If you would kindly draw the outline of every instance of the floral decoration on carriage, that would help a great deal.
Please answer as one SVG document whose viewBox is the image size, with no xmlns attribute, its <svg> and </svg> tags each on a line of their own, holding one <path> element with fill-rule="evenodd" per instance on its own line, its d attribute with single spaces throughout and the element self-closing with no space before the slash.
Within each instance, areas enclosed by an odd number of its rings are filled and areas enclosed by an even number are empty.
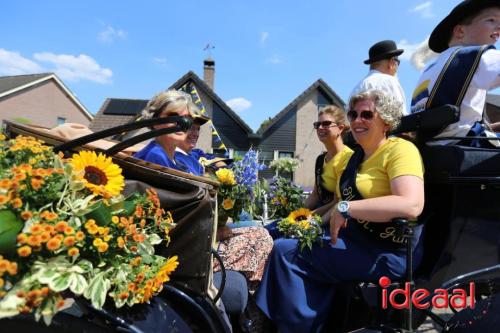
<svg viewBox="0 0 500 333">
<path fill-rule="evenodd" d="M 155 254 L 155 246 L 161 243 L 169 244 L 169 231 L 175 226 L 171 214 L 162 209 L 156 192 L 152 189 L 143 194 L 137 194 L 127 197 L 123 197 L 124 179 L 119 166 L 113 163 L 110 157 L 90 151 L 82 151 L 68 159 L 53 152 L 52 148 L 32 137 L 19 136 L 9 140 L 0 133 L 0 318 L 12 316 L 22 313 L 33 313 L 38 321 L 41 317 L 48 325 L 53 315 L 70 303 L 67 298 L 82 297 L 90 301 L 95 308 L 102 308 L 107 301 L 118 308 L 146 302 L 162 290 L 163 285 L 178 265 L 177 257 L 166 258 Z"/>
</svg>

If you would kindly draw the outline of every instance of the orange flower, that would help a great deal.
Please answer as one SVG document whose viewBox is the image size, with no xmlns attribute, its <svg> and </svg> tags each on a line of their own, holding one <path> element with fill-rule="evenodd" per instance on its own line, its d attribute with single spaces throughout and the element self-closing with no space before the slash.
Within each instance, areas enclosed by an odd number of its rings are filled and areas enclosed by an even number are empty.
<svg viewBox="0 0 500 333">
<path fill-rule="evenodd" d="M 74 234 L 74 228 L 69 226 L 68 226 L 64 229 L 64 233 L 67 235 L 71 235 Z"/>
<path fill-rule="evenodd" d="M 42 287 L 40 291 L 41 291 L 41 296 L 47 296 L 49 293 L 50 289 L 47 287 Z"/>
<path fill-rule="evenodd" d="M 21 213 L 21 217 L 23 220 L 27 220 L 33 217 L 33 215 L 31 211 L 24 211 Z"/>
<path fill-rule="evenodd" d="M 1 194 L 0 195 L 0 205 L 7 203 L 9 201 L 9 197 L 5 195 Z"/>
<path fill-rule="evenodd" d="M 0 288 L 4 288 L 3 287 L 5 283 L 3 279 L 1 277 L 0 280 Z"/>
<path fill-rule="evenodd" d="M 11 181 L 8 179 L 1 179 L 0 182 L 0 187 L 3 188 L 8 189 L 11 185 Z"/>
<path fill-rule="evenodd" d="M 71 247 L 68 251 L 69 252 L 67 252 L 69 256 L 73 257 L 79 254 L 79 249 L 75 247 Z"/>
<path fill-rule="evenodd" d="M 140 223 L 139 224 L 142 229 L 144 229 L 144 228 L 146 224 L 146 220 L 145 219 L 141 219 Z"/>
<path fill-rule="evenodd" d="M 145 240 L 145 238 L 144 234 L 135 234 L 133 237 L 134 241 L 141 243 Z"/>
<path fill-rule="evenodd" d="M 56 304 L 56 308 L 59 309 L 65 305 L 65 300 L 63 299 L 59 300 L 58 300 Z"/>
<path fill-rule="evenodd" d="M 20 198 L 17 198 L 13 199 L 11 203 L 12 207 L 18 209 L 16 208 L 21 208 L 23 204 L 22 200 Z"/>
<path fill-rule="evenodd" d="M 61 244 L 61 240 L 55 237 L 52 237 L 46 244 L 46 246 L 48 250 L 54 251 L 60 248 Z"/>
<path fill-rule="evenodd" d="M 44 224 L 43 226 L 43 230 L 46 232 L 51 233 L 49 234 L 54 234 L 55 231 L 54 226 L 48 224 Z"/>
<path fill-rule="evenodd" d="M 68 226 L 67 222 L 65 221 L 60 221 L 55 225 L 55 229 L 59 232 L 61 232 L 61 233 L 65 231 L 65 230 Z"/>
<path fill-rule="evenodd" d="M 37 235 L 35 234 L 40 234 L 43 230 L 41 225 L 37 223 L 37 224 L 32 225 L 30 229 L 30 231 L 31 233 Z"/>
<path fill-rule="evenodd" d="M 131 260 L 130 265 L 135 266 L 133 267 L 139 266 L 142 260 L 143 259 L 139 256 L 140 257 L 137 257 Z"/>
<path fill-rule="evenodd" d="M 17 242 L 20 244 L 25 244 L 27 242 L 28 238 L 28 236 L 26 234 L 22 233 L 17 235 Z"/>
<path fill-rule="evenodd" d="M 107 251 L 109 247 L 108 243 L 104 242 L 102 242 L 98 247 L 98 252 L 103 253 Z"/>
<path fill-rule="evenodd" d="M 119 248 L 123 248 L 125 246 L 125 242 L 123 238 L 121 236 L 117 238 L 117 245 Z"/>
<path fill-rule="evenodd" d="M 31 178 L 30 183 L 33 189 L 35 190 L 39 190 L 42 186 L 44 182 L 42 179 L 35 178 Z"/>
<path fill-rule="evenodd" d="M 129 293 L 127 292 L 121 292 L 118 297 L 123 300 L 128 298 L 129 297 Z"/>
<path fill-rule="evenodd" d="M 85 235 L 82 231 L 78 231 L 75 236 L 76 240 L 79 241 L 83 240 L 85 237 Z"/>
<path fill-rule="evenodd" d="M 51 234 L 48 232 L 47 231 L 43 232 L 40 236 L 41 242 L 46 242 L 51 238 Z"/>
<path fill-rule="evenodd" d="M 26 179 L 27 178 L 26 174 L 22 173 L 17 173 L 16 175 L 15 173 L 14 180 L 18 181 L 22 181 Z"/>
<path fill-rule="evenodd" d="M 75 237 L 73 236 L 69 236 L 65 238 L 63 242 L 64 246 L 69 247 L 73 246 L 76 242 Z"/>
<path fill-rule="evenodd" d="M 17 252 L 19 256 L 24 257 L 28 257 L 30 255 L 32 251 L 30 246 L 21 246 L 23 247 L 18 248 Z"/>
<path fill-rule="evenodd" d="M 58 214 L 52 212 L 48 212 L 45 217 L 46 219 L 50 221 L 54 220 L 58 218 Z"/>
<path fill-rule="evenodd" d="M 30 235 L 27 241 L 28 245 L 33 246 L 31 247 L 40 246 L 41 244 L 41 237 L 38 235 Z"/>
<path fill-rule="evenodd" d="M 17 274 L 17 272 L 18 266 L 16 262 L 10 262 L 9 265 L 8 269 L 7 267 L 7 272 L 12 276 Z"/>
<path fill-rule="evenodd" d="M 131 246 L 130 249 L 131 252 L 136 252 L 137 250 L 137 246 Z"/>
</svg>

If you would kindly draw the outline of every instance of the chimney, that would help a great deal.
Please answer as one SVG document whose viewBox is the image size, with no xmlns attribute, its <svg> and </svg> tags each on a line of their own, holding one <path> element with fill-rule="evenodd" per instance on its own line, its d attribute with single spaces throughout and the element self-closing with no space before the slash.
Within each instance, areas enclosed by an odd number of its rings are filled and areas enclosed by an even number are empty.
<svg viewBox="0 0 500 333">
<path fill-rule="evenodd" d="M 214 86 L 215 66 L 215 61 L 210 57 L 208 57 L 208 58 L 204 60 L 204 80 L 211 89 L 214 90 Z"/>
</svg>

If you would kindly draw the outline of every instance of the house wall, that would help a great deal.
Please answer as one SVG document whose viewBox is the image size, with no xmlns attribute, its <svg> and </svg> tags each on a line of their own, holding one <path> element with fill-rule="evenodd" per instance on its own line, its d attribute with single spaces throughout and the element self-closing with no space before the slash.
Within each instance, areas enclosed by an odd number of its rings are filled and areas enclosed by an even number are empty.
<svg viewBox="0 0 500 333">
<path fill-rule="evenodd" d="M 296 115 L 297 119 L 297 123 L 295 135 L 296 146 L 295 147 L 295 157 L 299 159 L 300 163 L 294 175 L 294 181 L 298 184 L 306 188 L 312 188 L 314 185 L 314 166 L 316 158 L 324 149 L 323 144 L 319 141 L 313 128 L 312 123 L 317 120 L 318 108 L 318 90 L 314 90 L 298 103 Z"/>
<path fill-rule="evenodd" d="M 500 107 L 489 103 L 487 103 L 486 106 L 486 112 L 489 118 L 489 119 L 492 123 L 496 122 L 500 122 Z"/>
<path fill-rule="evenodd" d="M 234 120 L 216 104 L 214 102 L 212 112 L 212 120 L 223 142 L 227 148 L 231 148 L 235 150 L 249 150 L 249 142 L 247 132 Z"/>
<path fill-rule="evenodd" d="M 79 123 L 88 126 L 90 122 L 90 120 L 62 89 L 51 79 L 40 84 L 14 94 L 7 96 L 0 100 L 0 120 L 14 120 L 17 118 L 25 118 L 32 124 L 47 127 L 54 127 L 58 125 L 58 117 L 65 118 L 67 122 Z"/>
<path fill-rule="evenodd" d="M 211 127 L 209 123 L 207 123 L 201 127 L 200 134 L 197 146 L 197 148 L 204 150 L 206 152 L 210 152 L 212 148 L 212 144 Z M 204 105 L 206 113 L 208 117 L 212 118 L 213 110 L 213 103 L 212 99 L 207 96 L 206 94 L 201 91 L 201 89 L 197 89 L 199 95 Z"/>
</svg>

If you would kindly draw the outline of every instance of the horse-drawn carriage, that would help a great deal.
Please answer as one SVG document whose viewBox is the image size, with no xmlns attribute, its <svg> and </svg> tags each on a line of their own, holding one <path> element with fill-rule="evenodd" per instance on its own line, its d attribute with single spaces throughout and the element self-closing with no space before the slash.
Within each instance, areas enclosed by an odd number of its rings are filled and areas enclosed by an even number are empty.
<svg viewBox="0 0 500 333">
<path fill-rule="evenodd" d="M 413 275 L 410 255 L 408 259 L 409 268 L 407 279 L 382 288 L 374 281 L 359 281 L 347 284 L 337 296 L 333 305 L 331 321 L 324 330 L 343 332 L 369 327 L 381 331 L 402 331 L 416 329 L 426 316 L 430 316 L 447 331 L 464 331 L 493 332 L 500 316 L 500 304 L 497 298 L 499 277 L 500 235 L 500 151 L 454 146 L 429 146 L 424 144 L 436 130 L 457 118 L 458 112 L 454 107 L 445 107 L 440 112 L 444 115 L 438 125 L 435 115 L 428 119 L 431 110 L 405 118 L 400 132 L 416 131 L 419 148 L 424 160 L 426 205 L 420 221 L 425 224 L 424 243 L 424 260 Z M 171 211 L 177 224 L 171 235 L 171 245 L 161 253 L 167 256 L 173 254 L 179 255 L 181 264 L 161 294 L 153 299 L 150 304 L 137 305 L 125 310 L 117 310 L 110 306 L 98 311 L 84 300 L 76 298 L 75 306 L 55 316 L 51 327 L 34 322 L 30 316 L 20 316 L 1 320 L 3 329 L 27 329 L 35 331 L 75 331 L 190 332 L 225 332 L 229 330 L 215 304 L 223 288 L 215 295 L 211 293 L 212 279 L 212 247 L 215 231 L 217 182 L 143 162 L 126 155 L 116 153 L 128 145 L 145 137 L 108 149 L 115 163 L 120 165 L 127 180 L 127 192 L 141 191 L 150 185 L 158 189 L 163 207 Z M 400 310 L 389 307 L 383 310 L 381 302 L 384 289 L 404 288 L 404 282 L 410 282 L 410 293 L 420 287 L 432 292 L 421 303 L 429 301 L 437 288 L 452 289 L 475 283 L 475 305 L 475 309 L 465 309 L 448 321 L 443 320 L 429 309 L 413 309 L 410 299 L 410 309 Z M 78 149 L 88 142 L 121 132 L 127 128 L 110 129 L 69 143 L 36 127 L 6 122 L 6 133 L 12 137 L 20 134 L 34 136 L 63 151 Z M 401 221 L 401 232 L 404 237 L 411 233 L 411 227 Z M 181 119 L 170 119 L 178 123 L 176 130 L 187 126 Z"/>
</svg>

